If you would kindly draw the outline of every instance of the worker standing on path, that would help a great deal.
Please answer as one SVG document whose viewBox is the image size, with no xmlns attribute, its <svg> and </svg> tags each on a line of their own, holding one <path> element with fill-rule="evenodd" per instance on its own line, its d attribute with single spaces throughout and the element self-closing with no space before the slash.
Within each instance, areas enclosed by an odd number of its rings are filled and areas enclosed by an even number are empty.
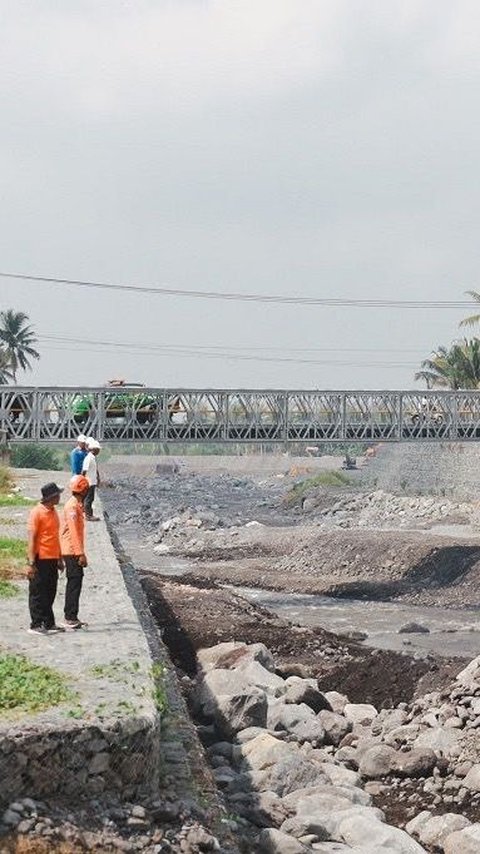
<svg viewBox="0 0 480 854">
<path fill-rule="evenodd" d="M 90 439 L 87 446 L 88 452 L 83 462 L 82 469 L 82 474 L 88 479 L 89 487 L 84 503 L 85 513 L 85 518 L 89 521 L 98 521 L 99 517 L 93 515 L 93 503 L 95 496 L 96 487 L 100 485 L 100 476 L 96 459 L 101 449 L 100 445 L 95 439 Z"/>
<path fill-rule="evenodd" d="M 29 632 L 36 634 L 51 634 L 65 631 L 56 625 L 53 610 L 53 604 L 56 596 L 59 570 L 63 570 L 61 554 L 59 531 L 60 524 L 59 517 L 55 508 L 59 501 L 62 490 L 56 483 L 50 482 L 41 487 L 41 501 L 30 512 L 28 523 L 28 569 L 27 573 L 29 580 L 29 606 L 31 621 Z"/>
<path fill-rule="evenodd" d="M 75 475 L 70 482 L 70 488 L 72 495 L 65 504 L 61 518 L 60 540 L 62 553 L 65 564 L 67 581 L 65 590 L 64 627 L 68 629 L 78 629 L 85 625 L 78 618 L 79 605 L 84 573 L 84 569 L 87 565 L 85 546 L 84 501 L 89 489 L 89 481 L 82 475 Z"/>
<path fill-rule="evenodd" d="M 80 475 L 82 472 L 83 462 L 88 452 L 87 449 L 87 436 L 80 434 L 77 439 L 77 446 L 72 451 L 70 455 L 71 469 L 72 475 Z"/>
</svg>

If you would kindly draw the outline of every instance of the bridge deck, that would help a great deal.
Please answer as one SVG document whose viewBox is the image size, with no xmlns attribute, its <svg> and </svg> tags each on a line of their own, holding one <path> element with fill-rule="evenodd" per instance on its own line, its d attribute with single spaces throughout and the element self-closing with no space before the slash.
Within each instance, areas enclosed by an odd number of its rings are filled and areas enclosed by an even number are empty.
<svg viewBox="0 0 480 854">
<path fill-rule="evenodd" d="M 45 388 L 0 386 L 0 429 L 13 442 L 71 442 L 81 432 L 112 443 L 131 441 L 173 443 L 323 442 L 476 441 L 480 439 L 480 392 L 348 391 L 242 390 L 131 388 Z"/>
</svg>

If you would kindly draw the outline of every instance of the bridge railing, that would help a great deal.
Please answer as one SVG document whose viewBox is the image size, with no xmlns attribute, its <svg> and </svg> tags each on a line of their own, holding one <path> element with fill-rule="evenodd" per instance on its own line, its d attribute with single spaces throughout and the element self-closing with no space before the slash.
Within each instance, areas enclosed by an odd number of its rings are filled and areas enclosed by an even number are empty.
<svg viewBox="0 0 480 854">
<path fill-rule="evenodd" d="M 451 441 L 480 440 L 480 391 L 439 392 L 395 391 L 359 391 L 211 389 L 35 387 L 0 386 L 0 427 L 13 442 L 73 442 L 80 431 L 107 442 L 271 442 L 284 443 L 288 442 Z"/>
</svg>

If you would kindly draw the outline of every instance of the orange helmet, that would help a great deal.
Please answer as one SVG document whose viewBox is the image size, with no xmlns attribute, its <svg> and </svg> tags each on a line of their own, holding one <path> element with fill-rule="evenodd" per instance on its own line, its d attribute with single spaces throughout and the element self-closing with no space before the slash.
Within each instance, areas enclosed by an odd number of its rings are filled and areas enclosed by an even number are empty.
<svg viewBox="0 0 480 854">
<path fill-rule="evenodd" d="M 89 482 L 85 476 L 81 475 L 76 475 L 71 478 L 70 483 L 70 489 L 72 493 L 81 493 L 86 492 L 89 488 Z"/>
</svg>

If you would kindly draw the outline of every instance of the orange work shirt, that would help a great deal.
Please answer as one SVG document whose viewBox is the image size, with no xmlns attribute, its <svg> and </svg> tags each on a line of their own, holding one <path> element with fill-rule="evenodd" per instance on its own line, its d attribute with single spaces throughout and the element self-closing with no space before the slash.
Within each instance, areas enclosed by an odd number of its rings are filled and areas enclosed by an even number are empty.
<svg viewBox="0 0 480 854">
<path fill-rule="evenodd" d="M 34 547 L 34 555 L 40 559 L 59 559 L 61 555 L 59 532 L 60 523 L 58 515 L 54 507 L 48 507 L 41 503 L 34 507 L 30 513 L 28 523 L 29 534 L 33 535 Z"/>
<path fill-rule="evenodd" d="M 84 545 L 84 533 L 85 525 L 83 505 L 73 495 L 66 503 L 62 512 L 60 539 L 61 545 L 62 555 L 79 555 L 84 554 L 85 550 Z"/>
</svg>

